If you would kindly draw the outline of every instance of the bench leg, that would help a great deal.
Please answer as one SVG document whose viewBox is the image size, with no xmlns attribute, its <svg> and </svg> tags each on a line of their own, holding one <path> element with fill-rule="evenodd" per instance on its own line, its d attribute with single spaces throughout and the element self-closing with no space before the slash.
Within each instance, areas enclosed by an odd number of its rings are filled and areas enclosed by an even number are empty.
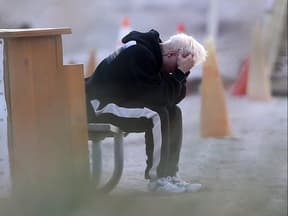
<svg viewBox="0 0 288 216">
<path fill-rule="evenodd" d="M 109 191 L 113 189 L 118 183 L 119 182 L 122 175 L 123 169 L 124 160 L 123 145 L 123 137 L 122 133 L 116 133 L 114 137 L 114 171 L 112 176 L 103 189 Z"/>
<path fill-rule="evenodd" d="M 106 193 L 110 192 L 118 183 L 119 182 L 122 175 L 123 169 L 124 160 L 123 143 L 123 135 L 121 132 L 119 133 L 114 134 L 114 169 L 111 177 L 104 185 L 97 188 L 97 192 Z M 97 143 L 93 143 L 94 148 L 92 148 L 92 165 L 92 173 L 93 179 L 98 185 L 101 175 L 102 167 L 101 148 L 100 144 L 96 142 Z"/>
<path fill-rule="evenodd" d="M 98 186 L 98 185 L 100 182 L 102 170 L 102 157 L 101 142 L 99 141 L 95 142 L 95 141 L 92 142 L 91 151 L 92 168 L 91 172 L 92 170 L 91 176 L 92 174 L 93 184 L 94 186 Z"/>
</svg>

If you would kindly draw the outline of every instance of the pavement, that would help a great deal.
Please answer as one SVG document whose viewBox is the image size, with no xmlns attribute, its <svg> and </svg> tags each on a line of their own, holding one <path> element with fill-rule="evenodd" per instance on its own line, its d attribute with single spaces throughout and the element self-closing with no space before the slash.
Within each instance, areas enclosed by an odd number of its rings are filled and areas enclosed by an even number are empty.
<svg viewBox="0 0 288 216">
<path fill-rule="evenodd" d="M 51 210 L 40 215 L 79 216 L 148 216 L 237 216 L 287 216 L 287 103 L 287 97 L 274 97 L 269 101 L 256 101 L 246 97 L 232 97 L 227 91 L 225 96 L 230 124 L 232 133 L 230 137 L 222 138 L 202 138 L 200 134 L 200 127 L 201 95 L 195 94 L 187 97 L 179 104 L 183 112 L 183 144 L 181 153 L 179 174 L 188 182 L 197 182 L 203 184 L 203 189 L 196 193 L 166 194 L 152 193 L 147 191 L 147 182 L 144 178 L 145 157 L 144 133 L 130 133 L 124 140 L 124 168 L 122 177 L 116 188 L 109 194 L 92 197 L 75 205 L 67 215 L 68 208 L 64 208 L 65 212 Z M 101 181 L 105 181 L 112 171 L 113 165 L 112 139 L 107 139 L 102 142 L 103 158 L 103 173 Z M 1 215 L 14 216 L 23 215 L 21 211 L 17 211 L 17 206 L 13 206 L 1 208 Z M 35 209 L 39 208 L 41 213 L 41 207 L 34 205 Z"/>
<path fill-rule="evenodd" d="M 119 184 L 110 195 L 95 199 L 75 211 L 73 215 L 130 216 L 154 215 L 161 216 L 172 216 L 176 215 L 183 216 L 241 216 L 245 215 L 258 216 L 287 216 L 287 98 L 283 97 L 278 98 L 274 97 L 271 101 L 266 102 L 260 101 L 254 101 L 246 97 L 233 97 L 227 94 L 226 99 L 232 133 L 230 138 L 202 138 L 200 134 L 200 121 L 201 99 L 200 95 L 193 95 L 185 99 L 180 105 L 183 111 L 184 123 L 184 137 L 180 163 L 180 174 L 185 181 L 202 183 L 204 188 L 200 192 L 175 195 L 164 195 L 147 192 L 147 181 L 142 178 L 145 167 L 144 134 L 131 134 L 125 138 L 124 153 L 125 151 L 124 172 Z M 113 165 L 111 149 L 112 142 L 108 140 L 103 144 L 104 156 L 104 169 L 103 182 L 111 172 Z"/>
</svg>

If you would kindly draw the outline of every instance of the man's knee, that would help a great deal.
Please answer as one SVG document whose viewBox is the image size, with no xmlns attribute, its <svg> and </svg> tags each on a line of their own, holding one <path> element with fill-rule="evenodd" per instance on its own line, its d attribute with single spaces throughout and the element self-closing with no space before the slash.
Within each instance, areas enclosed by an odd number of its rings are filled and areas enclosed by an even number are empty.
<svg viewBox="0 0 288 216">
<path fill-rule="evenodd" d="M 162 123 L 167 122 L 168 124 L 169 120 L 169 109 L 165 106 L 152 106 L 154 107 L 149 107 L 149 109 L 153 110 L 155 112 L 159 115 L 160 118 Z"/>
<path fill-rule="evenodd" d="M 182 109 L 181 111 L 180 107 L 176 106 L 176 115 L 179 120 L 181 120 L 182 123 Z"/>
<path fill-rule="evenodd" d="M 169 108 L 169 114 L 170 120 L 175 121 L 183 122 L 182 121 L 182 111 L 180 107 L 176 105 L 174 106 Z"/>
</svg>

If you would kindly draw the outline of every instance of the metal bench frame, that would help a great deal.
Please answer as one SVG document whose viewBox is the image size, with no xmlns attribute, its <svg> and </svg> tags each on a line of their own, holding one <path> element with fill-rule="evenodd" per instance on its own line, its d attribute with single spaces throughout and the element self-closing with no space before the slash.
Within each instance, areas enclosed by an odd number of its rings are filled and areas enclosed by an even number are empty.
<svg viewBox="0 0 288 216">
<path fill-rule="evenodd" d="M 92 167 L 92 177 L 96 187 L 96 191 L 99 192 L 107 193 L 114 189 L 119 182 L 122 175 L 123 169 L 124 159 L 123 146 L 123 142 L 124 132 L 119 128 L 111 124 L 101 123 L 88 123 L 88 136 L 90 141 L 92 141 L 91 151 Z M 100 186 L 100 181 L 102 170 L 102 158 L 101 141 L 107 137 L 114 137 L 114 169 L 112 175 L 105 184 Z"/>
</svg>

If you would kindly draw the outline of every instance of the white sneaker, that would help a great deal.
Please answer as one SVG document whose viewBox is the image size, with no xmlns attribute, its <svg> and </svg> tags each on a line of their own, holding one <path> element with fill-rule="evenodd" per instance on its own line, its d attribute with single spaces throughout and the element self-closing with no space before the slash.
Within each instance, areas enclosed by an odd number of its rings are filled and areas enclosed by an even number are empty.
<svg viewBox="0 0 288 216">
<path fill-rule="evenodd" d="M 196 192 L 200 190 L 202 186 L 202 184 L 198 183 L 189 183 L 183 180 L 178 176 L 171 176 L 173 177 L 168 177 L 168 179 L 169 179 L 171 183 L 180 188 L 184 188 L 186 192 Z"/>
<path fill-rule="evenodd" d="M 164 178 L 165 177 L 154 180 L 150 180 L 150 181 L 148 184 L 148 190 L 152 192 L 156 192 L 173 193 L 182 193 L 186 191 L 186 188 L 184 187 L 180 187 L 175 184 L 173 184 L 171 183 L 171 179 L 170 177 Z"/>
</svg>

